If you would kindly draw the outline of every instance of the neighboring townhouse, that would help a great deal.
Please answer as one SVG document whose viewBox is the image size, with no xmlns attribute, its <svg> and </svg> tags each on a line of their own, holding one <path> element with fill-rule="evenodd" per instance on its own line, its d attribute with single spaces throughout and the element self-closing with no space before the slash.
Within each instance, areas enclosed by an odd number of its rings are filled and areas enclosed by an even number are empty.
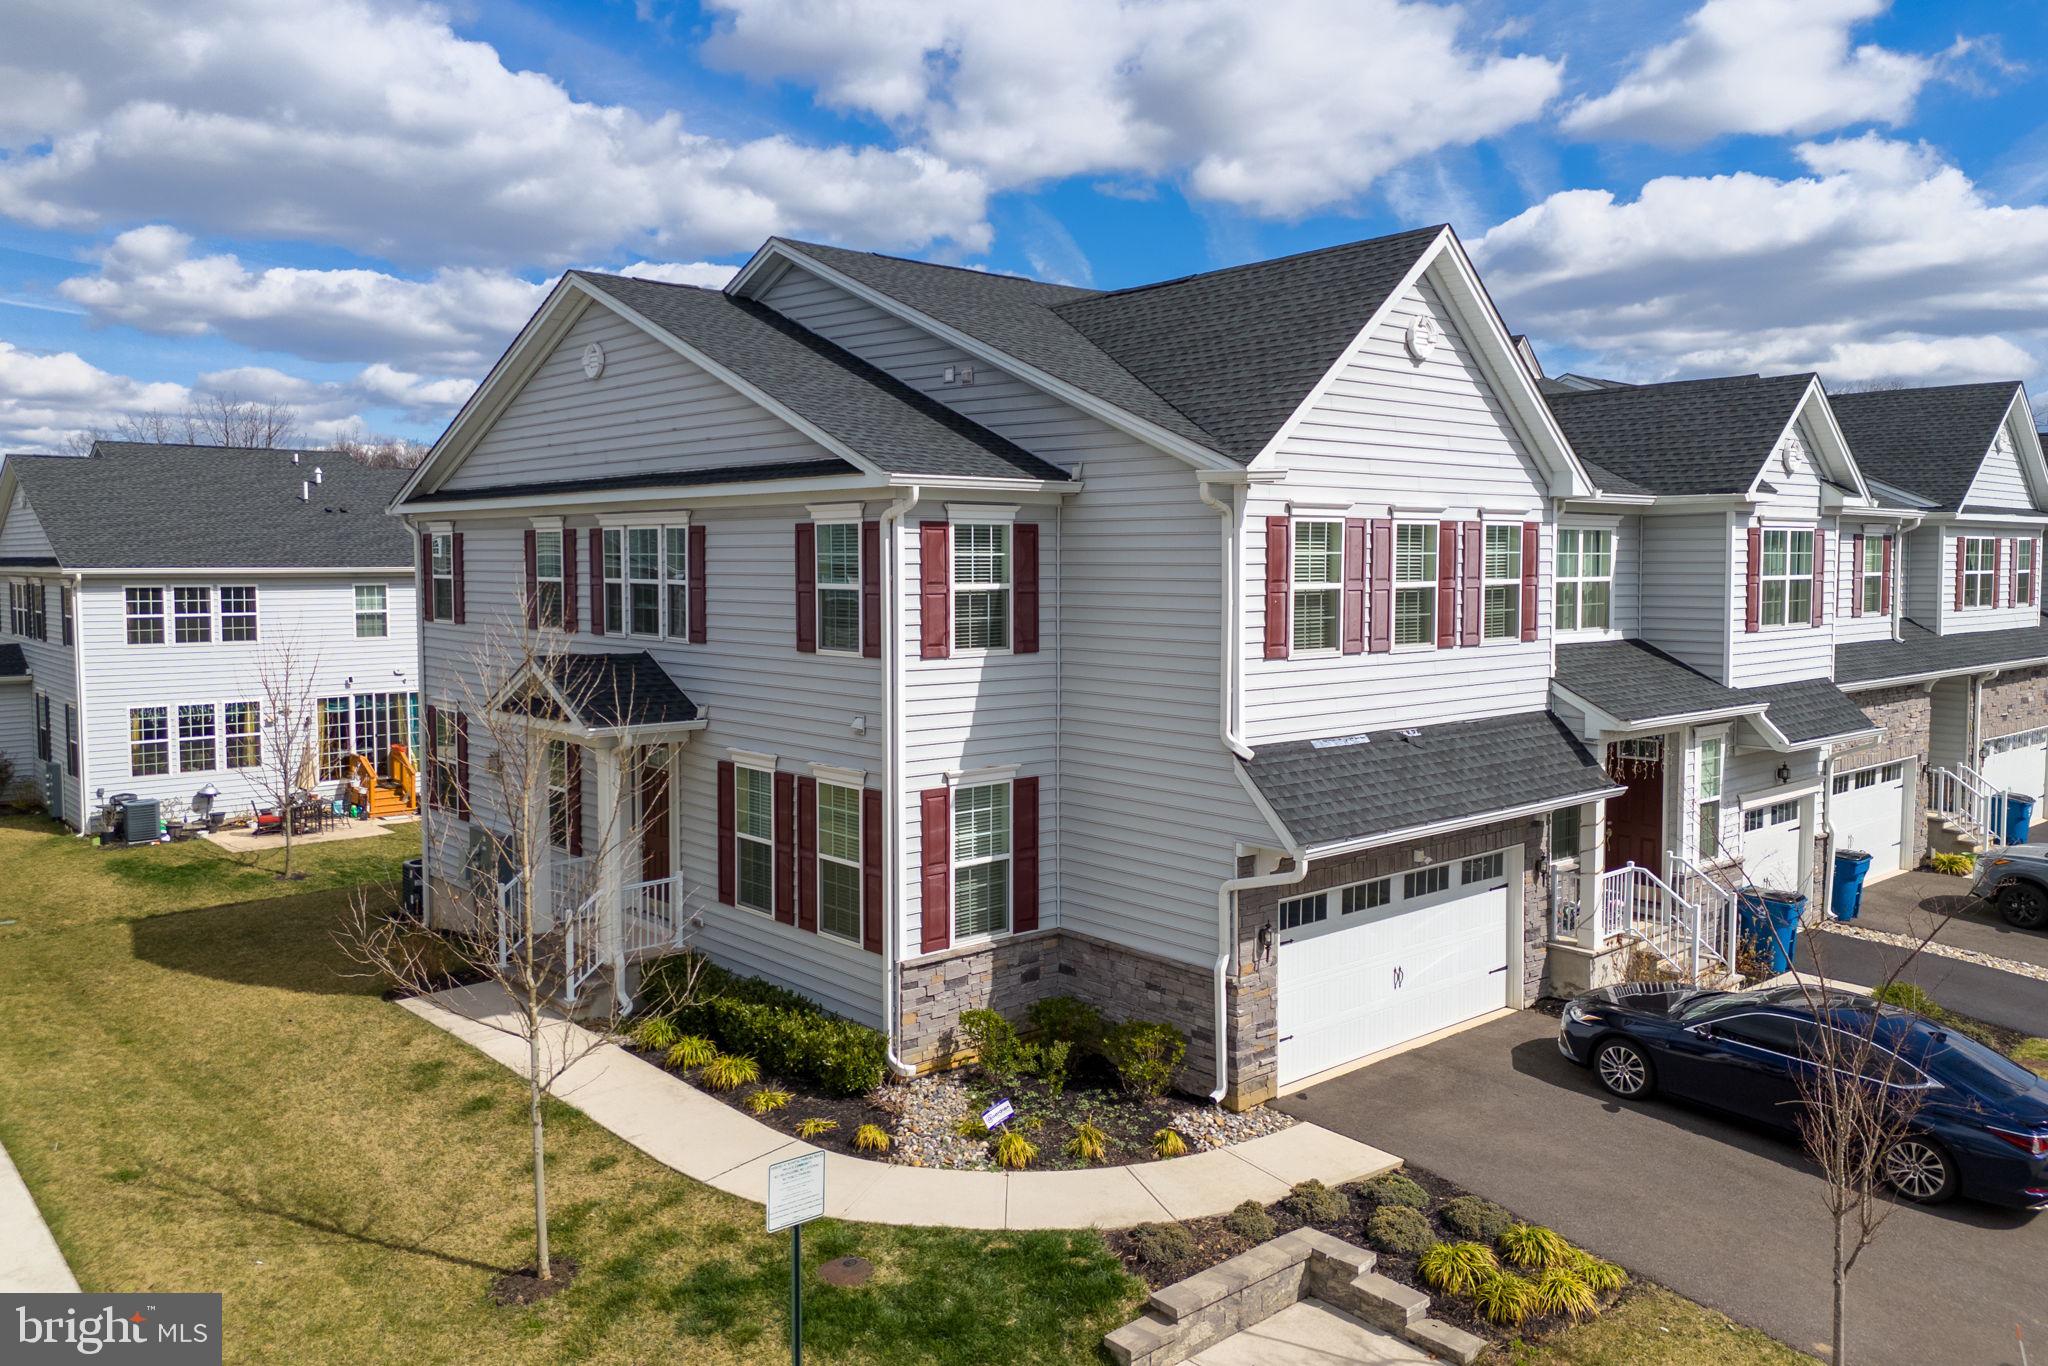
<svg viewBox="0 0 2048 1366">
<path fill-rule="evenodd" d="M 1876 495 L 1911 517 L 1900 526 L 1898 613 L 1888 632 L 1858 631 L 1844 637 L 1836 650 L 1835 677 L 1885 734 L 1838 758 L 1841 768 L 1858 767 L 1851 784 L 1837 771 L 1835 832 L 1839 845 L 1872 849 L 1881 866 L 1913 866 L 1931 849 L 1979 846 L 1992 793 L 2011 791 L 2038 799 L 2048 790 L 2048 633 L 2041 620 L 2040 556 L 2048 517 L 2048 467 L 2024 388 L 2013 382 L 1839 394 L 1832 404 Z M 1888 839 L 1902 807 L 1905 838 L 1895 846 Z M 1880 784 L 1864 776 L 1882 760 Z"/>
<path fill-rule="evenodd" d="M 410 539 L 383 511 L 404 474 L 366 468 L 342 453 L 102 442 L 86 457 L 10 455 L 0 462 L 0 577 L 8 612 L 0 644 L 0 752 L 60 820 L 84 832 L 109 796 L 125 792 L 187 806 L 208 790 L 216 811 L 236 816 L 268 801 L 262 786 L 264 679 L 288 650 L 319 715 L 319 754 L 306 786 L 333 796 L 342 789 L 353 753 L 390 778 L 393 744 L 410 745 L 415 724 L 417 647 Z"/>
<path fill-rule="evenodd" d="M 450 920 L 498 894 L 477 833 L 499 807 L 476 720 L 479 657 L 530 622 L 578 677 L 647 706 L 588 706 L 549 722 L 567 742 L 554 863 L 571 882 L 594 808 L 626 794 L 643 847 L 614 855 L 595 904 L 550 904 L 549 915 L 597 913 L 622 968 L 629 909 L 694 891 L 697 944 L 722 963 L 780 981 L 887 1033 L 901 1067 L 943 1063 L 961 1011 L 1071 992 L 1117 1017 L 1167 1018 L 1193 1040 L 1182 1084 L 1241 1106 L 1339 1065 L 1537 995 L 1557 941 L 1547 861 L 1598 843 L 1600 801 L 1625 791 L 1549 705 L 1559 508 L 1598 497 L 1450 230 L 1435 228 L 1133 289 L 1098 292 L 775 239 L 722 292 L 572 271 L 553 291 L 393 505 L 420 537 L 424 687 L 430 723 L 429 913 Z"/>
</svg>

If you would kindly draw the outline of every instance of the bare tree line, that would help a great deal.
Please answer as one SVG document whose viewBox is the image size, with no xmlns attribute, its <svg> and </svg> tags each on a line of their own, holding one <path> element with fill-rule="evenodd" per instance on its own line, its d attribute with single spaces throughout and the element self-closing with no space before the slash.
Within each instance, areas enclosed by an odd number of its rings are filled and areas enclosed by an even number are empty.
<svg viewBox="0 0 2048 1366">
<path fill-rule="evenodd" d="M 73 434 L 59 445 L 63 454 L 86 456 L 98 441 L 111 441 L 259 449 L 292 448 L 303 436 L 300 416 L 290 404 L 277 400 L 245 399 L 231 392 L 203 394 L 181 411 L 153 410 L 123 416 L 109 424 L 96 424 Z M 327 442 L 322 448 L 337 451 L 373 468 L 410 468 L 416 466 L 425 455 L 426 445 L 403 437 L 370 434 L 358 426 Z"/>
</svg>

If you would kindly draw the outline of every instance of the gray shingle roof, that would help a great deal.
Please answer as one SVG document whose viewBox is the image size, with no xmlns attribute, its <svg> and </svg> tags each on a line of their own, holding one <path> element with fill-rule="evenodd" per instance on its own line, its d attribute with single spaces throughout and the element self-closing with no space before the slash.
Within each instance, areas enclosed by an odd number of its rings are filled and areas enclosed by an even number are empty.
<svg viewBox="0 0 2048 1366">
<path fill-rule="evenodd" d="M 1726 713 L 1745 706 L 1761 708 L 1761 701 L 1748 693 L 1725 686 L 1639 639 L 1572 643 L 1556 647 L 1555 683 L 1621 721 L 1634 724 L 1708 713 Z"/>
<path fill-rule="evenodd" d="M 554 657 L 548 664 L 557 686 L 584 725 L 599 729 L 667 725 L 696 720 L 699 710 L 653 657 L 645 650 L 630 652 L 571 652 Z"/>
<path fill-rule="evenodd" d="M 1606 491 L 1669 496 L 1747 492 L 1814 377 L 1810 373 L 1768 377 L 1750 375 L 1546 394 L 1552 413 L 1599 487 Z"/>
<path fill-rule="evenodd" d="M 703 288 L 580 271 L 574 274 L 712 358 L 891 474 L 1065 480 L 1068 474 L 908 386 L 878 368 L 756 303 Z"/>
<path fill-rule="evenodd" d="M 1098 292 L 800 242 L 785 246 L 1144 420 L 1243 463 L 1255 457 L 1444 228 L 1437 226 L 1123 290 Z"/>
<path fill-rule="evenodd" d="M 550 481 L 494 484 L 485 489 L 466 488 L 415 495 L 407 502 L 421 504 L 461 501 L 478 497 L 544 497 L 548 495 L 587 492 L 648 490 L 652 491 L 733 483 L 853 475 L 859 472 L 850 462 L 835 458 L 666 472 L 630 474 Z"/>
<path fill-rule="evenodd" d="M 25 653 L 21 645 L 14 643 L 0 644 L 0 679 L 19 677 L 27 677 L 28 669 Z"/>
<path fill-rule="evenodd" d="M 1808 679 L 1741 690 L 1747 696 L 1768 701 L 1767 720 L 1794 745 L 1818 744 L 1873 732 L 1879 728 L 1845 695 L 1833 681 L 1826 679 Z"/>
<path fill-rule="evenodd" d="M 1618 791 L 1591 754 L 1558 718 L 1545 711 L 1425 727 L 1411 739 L 1394 730 L 1351 736 L 1261 746 L 1246 767 L 1254 783 L 1290 833 L 1309 847 L 1385 834 L 1455 820 L 1481 821 L 1498 812 L 1547 804 L 1563 805 Z"/>
<path fill-rule="evenodd" d="M 1830 404 L 1858 463 L 1866 474 L 1925 498 L 1941 511 L 1958 508 L 1996 437 L 1999 425 L 2020 390 L 2016 381 L 1830 395 Z"/>
<path fill-rule="evenodd" d="M 1902 639 L 1860 642 L 1838 646 L 1835 655 L 1836 682 L 1849 686 L 1872 686 L 1883 682 L 1973 671 L 2003 665 L 2048 661 L 2048 624 L 2006 630 L 1939 636 L 1916 621 L 1902 620 Z"/>
<path fill-rule="evenodd" d="M 413 563 L 413 546 L 405 527 L 384 510 L 411 472 L 370 468 L 340 452 L 236 448 L 101 441 L 87 458 L 9 454 L 3 467 L 14 473 L 62 568 L 396 568 Z M 305 503 L 298 496 L 317 466 L 324 476 Z"/>
</svg>

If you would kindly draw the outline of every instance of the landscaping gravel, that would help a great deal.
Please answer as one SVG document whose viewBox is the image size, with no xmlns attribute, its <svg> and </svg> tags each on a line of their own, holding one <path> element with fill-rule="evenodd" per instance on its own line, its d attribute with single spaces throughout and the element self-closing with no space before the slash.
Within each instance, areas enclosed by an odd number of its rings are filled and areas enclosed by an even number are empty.
<svg viewBox="0 0 2048 1366">
<path fill-rule="evenodd" d="M 1907 949 L 1919 949 L 1928 955 L 1949 958 L 2012 973 L 2048 983 L 2048 967 L 1936 942 L 1924 942 L 1921 938 L 1872 929 L 1837 920 L 1825 926 L 1825 932 L 1847 936 Z"/>
</svg>

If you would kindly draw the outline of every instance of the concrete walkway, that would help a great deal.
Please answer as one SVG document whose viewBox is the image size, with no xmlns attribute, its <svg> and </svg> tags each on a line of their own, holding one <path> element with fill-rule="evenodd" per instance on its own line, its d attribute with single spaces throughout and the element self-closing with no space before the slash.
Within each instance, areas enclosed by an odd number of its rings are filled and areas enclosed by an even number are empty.
<svg viewBox="0 0 2048 1366">
<path fill-rule="evenodd" d="M 326 830 L 298 835 L 293 838 L 293 847 L 370 838 L 418 824 L 418 817 L 414 815 L 359 819 L 341 818 Z M 221 830 L 206 837 L 216 847 L 235 852 L 265 852 L 283 849 L 284 841 L 279 833 L 258 834 L 248 827 Z"/>
<path fill-rule="evenodd" d="M 1071 1171 L 978 1172 L 906 1167 L 826 1151 L 826 1213 L 829 1217 L 896 1225 L 997 1229 L 1112 1227 L 1223 1214 L 1247 1199 L 1271 1204 L 1298 1182 L 1313 1178 L 1330 1185 L 1364 1179 L 1400 1166 L 1398 1158 L 1313 1124 L 1303 1123 L 1244 1143 L 1162 1162 Z M 616 1045 L 598 1044 L 590 1033 L 566 1021 L 553 1026 L 547 1043 L 556 1057 L 579 1055 L 554 1092 L 603 1127 L 679 1172 L 750 1200 L 764 1200 L 767 1166 L 817 1149 L 753 1119 Z M 526 1044 L 518 1037 L 481 1021 L 508 1011 L 509 1000 L 493 985 L 454 989 L 400 1004 L 523 1076 L 526 1072 Z"/>
<path fill-rule="evenodd" d="M 0 1147 L 0 1292 L 76 1293 L 80 1288 L 10 1157 Z"/>
<path fill-rule="evenodd" d="M 1306 1299 L 1286 1307 L 1270 1317 L 1219 1342 L 1189 1359 L 1190 1366 L 1437 1366 L 1437 1359 L 1401 1340 L 1315 1299 Z"/>
</svg>

